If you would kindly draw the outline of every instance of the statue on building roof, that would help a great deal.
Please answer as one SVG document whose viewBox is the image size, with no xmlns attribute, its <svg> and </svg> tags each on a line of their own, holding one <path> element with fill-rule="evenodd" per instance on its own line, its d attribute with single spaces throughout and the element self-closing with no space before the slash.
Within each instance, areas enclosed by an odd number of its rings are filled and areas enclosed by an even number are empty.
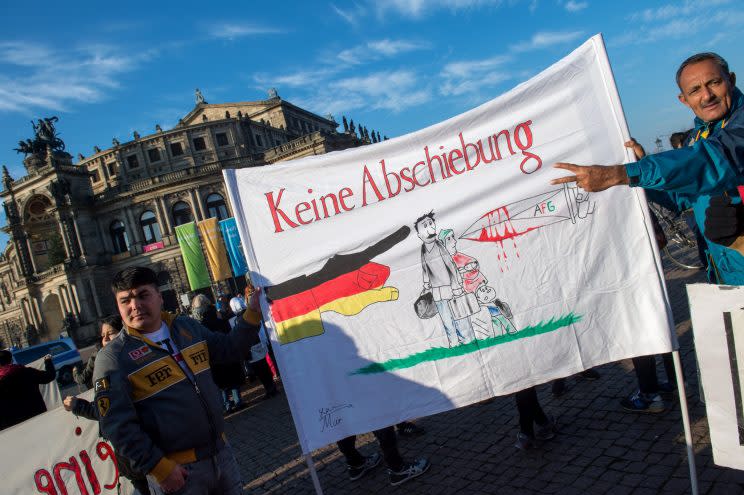
<svg viewBox="0 0 744 495">
<path fill-rule="evenodd" d="M 158 124 L 155 125 L 156 132 L 163 132 L 163 131 L 162 127 Z"/>
<path fill-rule="evenodd" d="M 133 132 L 133 136 L 134 140 L 138 140 L 140 139 L 140 135 L 136 130 L 134 131 Z"/>
<path fill-rule="evenodd" d="M 207 104 L 206 99 L 205 101 L 204 97 L 199 88 L 195 88 L 195 97 L 196 103 L 197 105 L 202 104 Z"/>
<path fill-rule="evenodd" d="M 58 151 L 63 152 L 65 148 L 65 144 L 57 135 L 54 123 L 58 121 L 58 117 L 55 116 L 42 119 L 37 119 L 37 123 L 31 121 L 35 134 L 34 139 L 27 139 L 24 141 L 19 141 L 19 147 L 14 149 L 19 153 L 30 154 L 36 153 L 41 154 L 45 153 L 48 146 L 53 152 Z"/>
<path fill-rule="evenodd" d="M 268 95 L 269 99 L 272 99 L 279 98 L 278 94 L 277 89 L 273 87 L 268 90 Z"/>
<path fill-rule="evenodd" d="M 85 158 L 83 154 L 82 153 L 78 153 L 77 157 L 78 159 L 78 161 L 83 161 Z"/>
<path fill-rule="evenodd" d="M 99 148 L 96 144 L 93 148 L 94 149 L 94 153 L 100 153 L 101 151 L 100 146 Z"/>
<path fill-rule="evenodd" d="M 116 147 L 120 146 L 120 141 L 116 138 L 114 137 L 112 140 L 112 144 L 115 148 Z"/>
</svg>

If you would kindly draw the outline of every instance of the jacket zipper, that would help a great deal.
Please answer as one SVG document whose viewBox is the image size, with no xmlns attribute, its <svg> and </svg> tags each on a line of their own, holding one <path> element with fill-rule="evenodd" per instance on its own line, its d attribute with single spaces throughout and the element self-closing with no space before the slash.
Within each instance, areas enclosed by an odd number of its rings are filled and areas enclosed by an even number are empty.
<svg viewBox="0 0 744 495">
<path fill-rule="evenodd" d="M 158 346 L 156 346 L 160 351 L 165 352 L 177 367 L 182 370 L 187 380 L 193 385 L 196 394 L 204 409 L 206 414 L 211 435 L 211 446 L 213 455 L 216 455 L 217 451 L 216 429 L 214 425 L 213 418 L 209 410 L 209 406 L 201 393 L 201 391 L 196 382 L 196 375 L 194 375 L 193 381 L 189 376 L 189 374 L 184 371 L 174 357 L 166 350 Z M 186 362 L 186 366 L 191 372 L 191 370 Z M 211 371 L 211 364 L 210 369 Z"/>
</svg>

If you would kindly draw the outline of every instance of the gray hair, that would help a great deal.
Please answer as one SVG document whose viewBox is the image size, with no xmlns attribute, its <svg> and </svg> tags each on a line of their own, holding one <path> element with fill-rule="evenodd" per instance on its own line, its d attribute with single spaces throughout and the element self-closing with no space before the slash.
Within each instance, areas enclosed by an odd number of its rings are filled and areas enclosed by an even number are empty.
<svg viewBox="0 0 744 495">
<path fill-rule="evenodd" d="M 201 307 L 208 307 L 211 303 L 210 299 L 206 295 L 202 294 L 198 294 L 192 299 L 191 304 L 191 308 L 193 309 Z"/>
<path fill-rule="evenodd" d="M 676 73 L 676 83 L 681 90 L 680 83 L 680 78 L 683 70 L 689 65 L 707 60 L 711 60 L 719 66 L 723 75 L 728 78 L 730 75 L 729 66 L 725 59 L 724 59 L 718 54 L 711 52 L 703 52 L 691 56 L 684 61 L 679 67 Z"/>
</svg>

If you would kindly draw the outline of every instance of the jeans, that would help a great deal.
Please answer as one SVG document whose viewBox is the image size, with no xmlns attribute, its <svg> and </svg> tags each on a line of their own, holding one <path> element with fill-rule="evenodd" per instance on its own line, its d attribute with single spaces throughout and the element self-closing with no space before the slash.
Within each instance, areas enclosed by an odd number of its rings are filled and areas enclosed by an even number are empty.
<svg viewBox="0 0 744 495">
<path fill-rule="evenodd" d="M 472 328 L 469 317 L 459 320 L 455 320 L 453 316 L 447 299 L 439 301 L 434 301 L 436 307 L 445 328 L 445 332 L 450 346 L 471 341 L 474 337 Z"/>
<path fill-rule="evenodd" d="M 397 439 L 394 427 L 390 426 L 373 432 L 379 443 L 386 465 L 393 471 L 401 471 L 403 464 L 403 460 L 397 447 Z M 348 465 L 354 467 L 360 466 L 365 462 L 365 458 L 355 447 L 356 436 L 353 435 L 338 441 L 337 446 L 339 450 L 344 456 Z"/>
<path fill-rule="evenodd" d="M 230 446 L 226 444 L 215 456 L 181 466 L 188 472 L 185 486 L 176 492 L 171 492 L 167 495 L 242 495 L 242 481 L 238 466 Z M 160 486 L 154 478 L 148 477 L 151 494 L 156 495 L 165 495 Z"/>
</svg>

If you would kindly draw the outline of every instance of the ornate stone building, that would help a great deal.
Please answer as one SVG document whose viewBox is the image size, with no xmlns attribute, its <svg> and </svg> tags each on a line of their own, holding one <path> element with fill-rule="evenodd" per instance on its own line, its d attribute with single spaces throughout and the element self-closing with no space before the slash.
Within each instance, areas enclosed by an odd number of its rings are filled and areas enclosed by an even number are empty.
<svg viewBox="0 0 744 495">
<path fill-rule="evenodd" d="M 174 229 L 176 225 L 212 217 L 223 219 L 233 215 L 221 173 L 222 169 L 258 166 L 351 147 L 380 139 L 360 128 L 361 139 L 344 121 L 344 133 L 336 132 L 338 124 L 329 116 L 324 118 L 282 100 L 272 89 L 267 100 L 236 103 L 208 104 L 197 89 L 196 106 L 173 129 L 165 130 L 156 125 L 156 132 L 142 137 L 135 131 L 132 141 L 121 143 L 114 139 L 113 146 L 74 161 L 55 134 L 55 118 L 41 120 L 34 126 L 35 138 L 21 142 L 18 151 L 25 154 L 26 175 L 14 180 L 3 166 L 1 197 L 8 221 L 3 230 L 11 237 L 0 260 L 0 347 L 24 344 L 36 334 L 43 340 L 56 338 L 66 328 L 78 341 L 95 335 L 99 318 L 116 311 L 109 284 L 114 273 L 132 264 L 147 264 L 157 272 L 167 309 L 176 310 L 181 296 L 190 292 Z"/>
</svg>

